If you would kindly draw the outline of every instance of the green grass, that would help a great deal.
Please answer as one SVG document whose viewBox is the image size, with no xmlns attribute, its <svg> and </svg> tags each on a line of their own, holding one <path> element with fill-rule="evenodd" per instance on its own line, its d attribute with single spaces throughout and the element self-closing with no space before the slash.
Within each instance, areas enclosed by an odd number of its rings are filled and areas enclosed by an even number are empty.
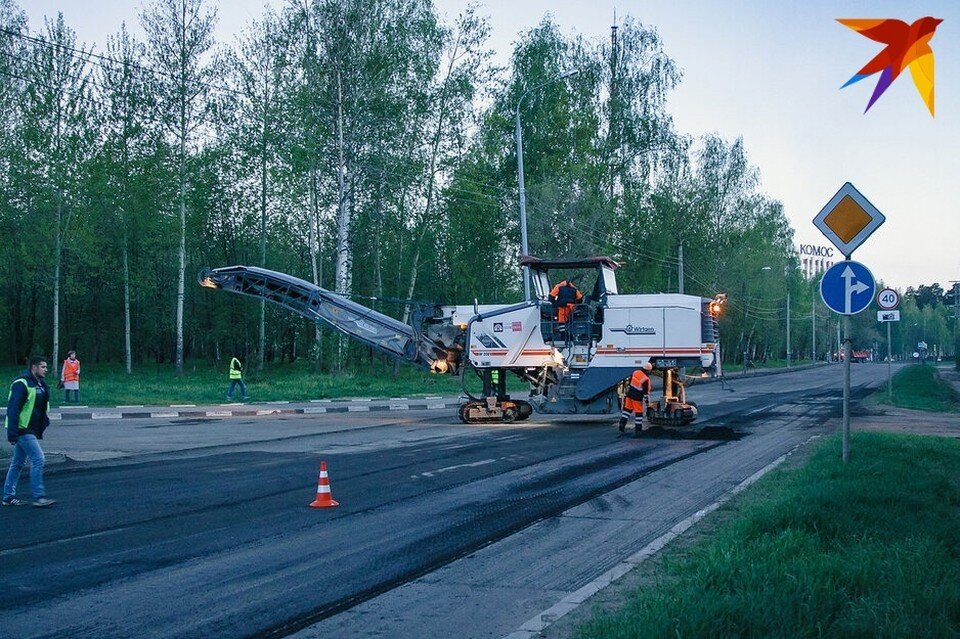
<svg viewBox="0 0 960 639">
<path fill-rule="evenodd" d="M 731 637 L 956 637 L 960 632 L 960 472 L 960 442 L 951 439 L 868 433 L 854 434 L 850 463 L 840 463 L 840 439 L 834 436 L 818 444 L 804 468 L 774 472 L 717 514 L 728 517 L 710 537 L 687 551 L 669 549 L 651 582 L 630 594 L 622 610 L 597 614 L 577 630 L 578 639 Z"/>
<path fill-rule="evenodd" d="M 754 362 L 755 366 L 751 368 L 746 369 L 748 373 L 753 370 L 770 369 L 786 368 L 786 359 L 769 359 L 765 362 L 757 361 Z M 730 374 L 739 373 L 743 373 L 744 369 L 743 364 L 732 364 L 728 365 L 724 365 L 724 371 Z M 812 360 L 799 359 L 795 359 L 791 360 L 791 367 L 805 366 L 814 363 Z"/>
<path fill-rule="evenodd" d="M 267 365 L 262 373 L 251 372 L 244 375 L 250 401 L 302 401 L 313 399 L 348 397 L 385 397 L 440 395 L 456 395 L 460 393 L 460 377 L 430 374 L 402 364 L 398 377 L 393 376 L 392 368 L 383 367 L 375 371 L 360 373 L 323 374 L 314 372 L 308 362 L 299 361 L 294 363 Z M 227 363 L 216 368 L 204 363 L 187 362 L 185 374 L 177 377 L 173 365 L 144 364 L 134 367 L 133 375 L 128 376 L 121 365 L 82 362 L 81 404 L 91 406 L 110 406 L 136 404 L 151 405 L 220 403 L 224 401 L 228 384 Z M 6 367 L 0 370 L 0 378 L 4 385 L 20 373 L 21 369 Z M 63 391 L 53 393 L 55 406 L 63 405 Z M 470 389 L 480 388 L 476 380 L 471 380 Z M 51 375 L 51 386 L 56 386 Z"/>
<path fill-rule="evenodd" d="M 892 404 L 904 408 L 940 412 L 957 412 L 960 408 L 960 399 L 951 385 L 940 378 L 934 366 L 930 365 L 910 365 L 898 371 L 893 377 Z M 885 384 L 883 389 L 874 394 L 876 400 L 882 403 L 888 403 Z"/>
</svg>

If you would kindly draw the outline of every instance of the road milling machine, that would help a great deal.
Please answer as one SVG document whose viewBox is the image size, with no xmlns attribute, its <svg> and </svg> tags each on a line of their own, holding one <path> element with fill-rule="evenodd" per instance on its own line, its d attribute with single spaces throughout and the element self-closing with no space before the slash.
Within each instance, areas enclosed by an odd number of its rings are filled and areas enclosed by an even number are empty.
<svg viewBox="0 0 960 639">
<path fill-rule="evenodd" d="M 650 423 L 670 427 L 685 427 L 697 417 L 696 405 L 686 401 L 685 388 L 679 374 L 681 367 L 698 368 L 705 376 L 719 373 L 718 316 L 726 296 L 711 298 L 678 294 L 620 294 L 614 274 L 620 265 L 606 256 L 574 260 L 544 260 L 527 256 L 520 263 L 529 269 L 535 299 L 508 305 L 431 306 L 431 312 L 415 314 L 411 326 L 345 297 L 293 276 L 256 267 L 238 266 L 201 270 L 199 284 L 270 301 L 314 321 L 319 321 L 378 351 L 437 373 L 462 376 L 466 401 L 459 406 L 459 419 L 468 423 L 489 421 L 508 422 L 527 419 L 534 411 L 545 414 L 618 414 L 630 374 L 647 361 L 653 365 L 654 375 L 662 378 L 662 393 L 648 403 L 647 416 Z M 583 297 L 561 314 L 550 298 L 551 275 L 580 273 L 579 281 L 593 280 L 592 289 L 583 289 Z M 521 400 L 507 393 L 507 374 L 514 374 L 529 384 L 529 395 Z M 468 375 L 477 375 L 483 388 L 479 395 L 466 392 Z"/>
</svg>

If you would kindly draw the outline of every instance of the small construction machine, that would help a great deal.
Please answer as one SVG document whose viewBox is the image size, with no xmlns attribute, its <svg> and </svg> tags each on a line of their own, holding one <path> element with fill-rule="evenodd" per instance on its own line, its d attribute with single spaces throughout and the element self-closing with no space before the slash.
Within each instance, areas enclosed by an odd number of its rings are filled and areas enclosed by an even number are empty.
<svg viewBox="0 0 960 639">
<path fill-rule="evenodd" d="M 459 419 L 468 423 L 489 421 L 510 422 L 527 418 L 535 411 L 545 414 L 617 414 L 631 373 L 647 361 L 653 365 L 655 375 L 662 378 L 662 396 L 649 402 L 647 417 L 650 423 L 670 427 L 685 427 L 697 417 L 695 404 L 687 402 L 680 368 L 698 368 L 706 376 L 719 374 L 719 335 L 717 317 L 726 296 L 711 298 L 678 294 L 620 294 L 615 274 L 619 265 L 607 256 L 573 260 L 544 260 L 527 256 L 520 263 L 529 269 L 535 299 L 507 305 L 432 306 L 432 312 L 416 314 L 411 326 L 297 277 L 255 267 L 238 266 L 201 270 L 199 284 L 268 300 L 310 319 L 323 322 L 350 337 L 381 352 L 440 374 L 461 375 L 466 399 L 459 409 Z M 592 280 L 592 288 L 584 288 L 581 298 L 561 312 L 551 297 L 551 275 L 579 273 L 582 281 Z M 510 397 L 506 383 L 508 373 L 527 381 L 530 393 L 523 399 Z M 479 395 L 467 392 L 466 376 L 477 375 L 483 388 Z"/>
</svg>

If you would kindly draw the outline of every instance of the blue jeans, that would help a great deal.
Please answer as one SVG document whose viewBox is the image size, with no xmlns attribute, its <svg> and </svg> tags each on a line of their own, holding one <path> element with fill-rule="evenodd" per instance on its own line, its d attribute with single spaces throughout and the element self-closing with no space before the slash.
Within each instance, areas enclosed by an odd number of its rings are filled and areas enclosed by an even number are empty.
<svg viewBox="0 0 960 639">
<path fill-rule="evenodd" d="M 234 379 L 230 380 L 230 384 L 227 393 L 227 400 L 232 399 L 234 392 L 236 386 L 239 385 L 242 396 L 245 399 L 247 396 L 247 392 L 245 384 L 242 379 Z"/>
<path fill-rule="evenodd" d="M 3 499 L 11 498 L 15 496 L 20 473 L 28 457 L 31 465 L 30 472 L 30 486 L 33 499 L 38 499 L 45 496 L 45 490 L 43 479 L 44 455 L 36 436 L 32 434 L 20 435 L 14 447 L 12 459 L 3 488 Z"/>
</svg>

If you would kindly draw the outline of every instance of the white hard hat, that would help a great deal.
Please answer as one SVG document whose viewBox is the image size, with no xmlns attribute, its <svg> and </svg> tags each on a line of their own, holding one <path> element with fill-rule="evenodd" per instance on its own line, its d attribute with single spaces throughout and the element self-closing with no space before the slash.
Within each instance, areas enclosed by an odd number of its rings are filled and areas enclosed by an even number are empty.
<svg viewBox="0 0 960 639">
<path fill-rule="evenodd" d="M 642 369 L 648 372 L 649 372 L 653 370 L 653 365 L 648 361 L 641 366 Z"/>
</svg>

